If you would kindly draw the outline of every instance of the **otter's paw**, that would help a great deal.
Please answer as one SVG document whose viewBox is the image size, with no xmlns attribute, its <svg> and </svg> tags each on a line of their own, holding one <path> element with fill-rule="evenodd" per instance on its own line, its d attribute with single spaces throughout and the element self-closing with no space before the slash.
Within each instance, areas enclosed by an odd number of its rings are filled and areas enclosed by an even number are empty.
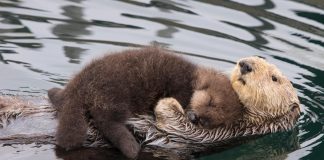
<svg viewBox="0 0 324 160">
<path fill-rule="evenodd" d="M 182 107 L 176 99 L 172 98 L 164 98 L 159 101 L 155 108 L 155 114 L 156 122 L 156 126 L 161 129 L 165 128 L 167 126 L 173 126 L 171 125 L 177 123 L 177 121 L 175 121 L 175 118 L 180 116 L 180 117 L 184 116 L 184 111 L 182 108 Z"/>
<path fill-rule="evenodd" d="M 158 103 L 155 109 L 155 115 L 164 114 L 174 114 L 174 112 L 179 112 L 184 113 L 184 111 L 182 107 L 178 101 L 174 98 L 163 98 L 165 99 L 161 99 Z"/>
</svg>

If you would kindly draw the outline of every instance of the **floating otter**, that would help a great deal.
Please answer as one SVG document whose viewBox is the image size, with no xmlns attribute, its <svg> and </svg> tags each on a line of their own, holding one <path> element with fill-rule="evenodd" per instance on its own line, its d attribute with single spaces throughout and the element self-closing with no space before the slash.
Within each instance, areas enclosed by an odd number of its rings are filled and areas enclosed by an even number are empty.
<svg viewBox="0 0 324 160">
<path fill-rule="evenodd" d="M 231 75 L 231 79 L 232 85 L 244 105 L 241 117 L 236 117 L 237 121 L 227 126 L 222 126 L 212 129 L 207 129 L 196 126 L 189 122 L 190 120 L 186 117 L 180 104 L 175 99 L 171 98 L 164 99 L 160 101 L 155 109 L 156 120 L 143 116 L 131 119 L 128 123 L 134 125 L 135 130 L 138 135 L 146 137 L 144 143 L 148 145 L 154 145 L 181 148 L 198 148 L 218 144 L 223 141 L 230 140 L 234 138 L 256 135 L 263 135 L 268 133 L 272 133 L 280 131 L 287 131 L 292 129 L 298 118 L 300 113 L 300 103 L 296 92 L 289 80 L 281 73 L 277 67 L 267 62 L 263 59 L 258 57 L 250 57 L 239 60 Z"/>
<path fill-rule="evenodd" d="M 255 91 L 260 90 L 270 83 L 273 83 L 271 90 L 260 92 L 258 96 L 259 100 L 264 102 L 259 106 L 253 105 L 256 97 L 251 96 L 251 100 L 241 101 L 251 105 L 245 105 L 240 117 L 236 117 L 237 121 L 228 127 L 221 126 L 214 129 L 205 129 L 191 123 L 188 117 L 185 115 L 182 107 L 175 99 L 169 98 L 160 100 L 155 109 L 155 117 L 151 115 L 141 115 L 135 118 L 128 119 L 127 123 L 131 130 L 135 132 L 136 138 L 141 141 L 143 146 L 157 146 L 171 148 L 182 148 L 186 151 L 193 149 L 204 150 L 204 146 L 221 145 L 225 141 L 234 139 L 246 136 L 267 134 L 291 129 L 297 120 L 300 111 L 298 98 L 296 93 L 290 82 L 282 75 L 278 69 L 261 58 L 254 57 L 250 57 L 245 59 L 240 60 L 232 73 L 231 81 L 239 96 L 250 96 L 251 91 L 246 92 L 245 87 L 252 87 L 249 89 L 256 87 Z M 13 122 L 24 116 L 29 122 L 34 114 L 44 119 L 33 119 L 40 124 L 44 124 L 44 120 L 52 120 L 52 124 L 43 125 L 50 131 L 55 131 L 56 121 L 53 110 L 47 105 L 29 103 L 8 97 L 0 98 L 0 111 L 1 124 Z M 8 130 L 7 126 L 2 124 L 0 143 L 28 143 L 32 142 L 55 143 L 54 138 L 55 133 L 42 131 L 37 134 L 31 133 L 27 133 L 24 135 L 20 133 L 9 135 L 3 135 L 2 129 Z M 107 145 L 107 143 L 96 129 L 92 127 L 88 131 L 88 136 L 87 140 L 83 146 L 95 146 Z M 257 121 L 255 119 L 255 114 L 248 109 L 254 109 L 259 112 L 259 117 Z M 263 81 L 255 81 L 252 76 L 264 77 Z M 27 128 L 36 132 L 40 128 L 33 126 Z M 271 110 L 264 109 L 264 106 L 273 107 Z M 8 128 L 17 128 L 16 124 Z M 23 125 L 22 130 L 26 130 L 26 125 Z M 280 80 L 281 83 L 276 83 L 275 79 Z M 266 92 L 275 92 L 278 94 L 271 94 Z M 264 68 L 257 67 L 254 65 L 260 65 Z M 243 60 L 246 64 L 239 63 Z M 276 78 L 271 78 L 273 74 Z M 274 104 L 272 101 L 278 101 Z"/>
<path fill-rule="evenodd" d="M 237 120 L 237 117 L 241 117 L 243 107 L 231 85 L 230 80 L 223 74 L 214 70 L 197 66 L 184 59 L 169 52 L 155 47 L 149 47 L 144 49 L 130 50 L 119 53 L 108 55 L 94 61 L 86 67 L 69 82 L 63 90 L 55 88 L 50 90 L 48 96 L 53 105 L 60 109 L 59 117 L 59 122 L 56 137 L 59 146 L 68 149 L 80 147 L 86 138 L 86 133 L 88 126 L 86 119 L 92 119 L 94 125 L 103 135 L 108 140 L 125 155 L 130 158 L 135 158 L 140 150 L 140 146 L 133 135 L 128 129 L 125 124 L 128 119 L 136 117 L 137 114 L 154 115 L 153 110 L 159 100 L 166 97 L 172 97 L 176 99 L 185 110 L 188 115 L 190 121 L 205 128 L 215 128 L 221 125 L 227 126 Z"/>
<path fill-rule="evenodd" d="M 232 85 L 244 106 L 241 117 L 236 117 L 237 121 L 228 126 L 223 126 L 210 130 L 197 127 L 188 122 L 180 105 L 175 99 L 167 99 L 159 102 L 155 111 L 157 119 L 156 125 L 146 125 L 153 123 L 147 118 L 141 119 L 132 119 L 135 121 L 130 123 L 140 125 L 134 128 L 142 128 L 145 130 L 138 130 L 139 133 L 144 133 L 151 132 L 147 135 L 155 135 L 146 140 L 151 143 L 153 142 L 173 141 L 186 143 L 190 142 L 196 144 L 201 144 L 212 143 L 230 139 L 236 137 L 255 135 L 259 135 L 281 131 L 291 130 L 300 114 L 300 103 L 296 92 L 289 80 L 283 75 L 277 67 L 267 62 L 263 59 L 258 57 L 249 57 L 239 60 L 231 75 L 231 79 Z"/>
</svg>

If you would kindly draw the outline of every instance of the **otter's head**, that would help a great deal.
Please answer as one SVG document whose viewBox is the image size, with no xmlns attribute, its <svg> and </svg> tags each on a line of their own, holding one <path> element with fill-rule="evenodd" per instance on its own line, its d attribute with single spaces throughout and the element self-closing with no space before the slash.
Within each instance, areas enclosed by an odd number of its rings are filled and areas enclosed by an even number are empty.
<svg viewBox="0 0 324 160">
<path fill-rule="evenodd" d="M 190 121 L 204 128 L 215 128 L 221 125 L 227 125 L 231 124 L 241 118 L 243 108 L 236 94 L 231 85 L 229 78 L 225 75 L 212 69 L 204 68 L 199 68 L 196 72 L 197 80 L 194 89 L 194 93 L 191 99 L 189 110 L 187 111 L 187 115 Z"/>
<path fill-rule="evenodd" d="M 258 57 L 250 57 L 239 60 L 232 73 L 231 77 L 232 85 L 239 97 L 244 106 L 246 112 L 244 116 L 249 123 L 258 124 L 266 123 L 283 118 L 286 120 L 287 125 L 291 125 L 299 117 L 300 109 L 300 103 L 298 99 L 297 94 L 295 90 L 289 80 L 281 73 L 277 67 L 267 62 L 263 59 Z"/>
</svg>

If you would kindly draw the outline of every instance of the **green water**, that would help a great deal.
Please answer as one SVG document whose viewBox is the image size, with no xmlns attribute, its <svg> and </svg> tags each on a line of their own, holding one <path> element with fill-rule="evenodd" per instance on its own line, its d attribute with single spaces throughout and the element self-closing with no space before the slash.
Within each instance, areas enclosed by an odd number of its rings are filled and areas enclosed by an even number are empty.
<svg viewBox="0 0 324 160">
<path fill-rule="evenodd" d="M 41 96 L 46 95 L 46 90 L 52 87 L 61 87 L 78 71 L 92 59 L 108 52 L 119 51 L 128 48 L 158 43 L 174 50 L 184 52 L 187 58 L 199 64 L 213 67 L 220 70 L 229 71 L 237 59 L 248 56 L 257 55 L 264 57 L 270 62 L 278 66 L 287 77 L 291 80 L 297 91 L 302 104 L 302 115 L 299 120 L 296 129 L 290 132 L 273 134 L 258 138 L 230 148 L 218 150 L 207 155 L 196 154 L 192 159 L 244 159 L 319 159 L 324 159 L 323 128 L 324 116 L 324 0 L 298 0 L 294 1 L 278 0 L 235 0 L 231 1 L 215 0 L 203 0 L 199 1 L 187 0 L 121 0 L 117 1 L 111 0 L 0 0 L 0 93 L 5 94 Z M 118 159 L 122 158 L 119 152 L 114 150 L 108 151 L 100 149 L 85 149 L 73 152 L 65 152 L 57 151 L 53 145 L 44 145 L 31 144 L 27 145 L 0 146 L 0 159 Z M 149 153 L 142 153 L 139 159 L 162 159 L 167 157 L 157 157 Z"/>
</svg>

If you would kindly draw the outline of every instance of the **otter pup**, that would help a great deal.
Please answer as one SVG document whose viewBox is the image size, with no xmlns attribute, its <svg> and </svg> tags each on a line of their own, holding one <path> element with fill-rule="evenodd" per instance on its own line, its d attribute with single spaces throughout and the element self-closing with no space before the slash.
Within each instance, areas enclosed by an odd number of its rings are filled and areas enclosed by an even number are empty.
<svg viewBox="0 0 324 160">
<path fill-rule="evenodd" d="M 214 128 L 220 125 L 228 125 L 235 121 L 237 117 L 241 117 L 242 111 L 242 106 L 235 92 L 232 87 L 229 79 L 224 75 L 214 70 L 197 66 L 184 59 L 169 52 L 155 47 L 149 47 L 144 49 L 130 50 L 105 56 L 100 59 L 95 60 L 87 66 L 70 81 L 63 90 L 55 88 L 49 90 L 48 95 L 51 103 L 59 109 L 58 117 L 59 121 L 56 137 L 59 146 L 69 149 L 81 146 L 86 137 L 87 125 L 87 118 L 93 119 L 95 126 L 104 136 L 108 140 L 125 155 L 130 158 L 135 158 L 140 150 L 139 145 L 125 124 L 127 120 L 139 114 L 146 115 L 154 115 L 153 110 L 159 99 L 166 97 L 173 97 L 183 106 L 190 120 L 194 123 L 205 128 Z"/>
</svg>

